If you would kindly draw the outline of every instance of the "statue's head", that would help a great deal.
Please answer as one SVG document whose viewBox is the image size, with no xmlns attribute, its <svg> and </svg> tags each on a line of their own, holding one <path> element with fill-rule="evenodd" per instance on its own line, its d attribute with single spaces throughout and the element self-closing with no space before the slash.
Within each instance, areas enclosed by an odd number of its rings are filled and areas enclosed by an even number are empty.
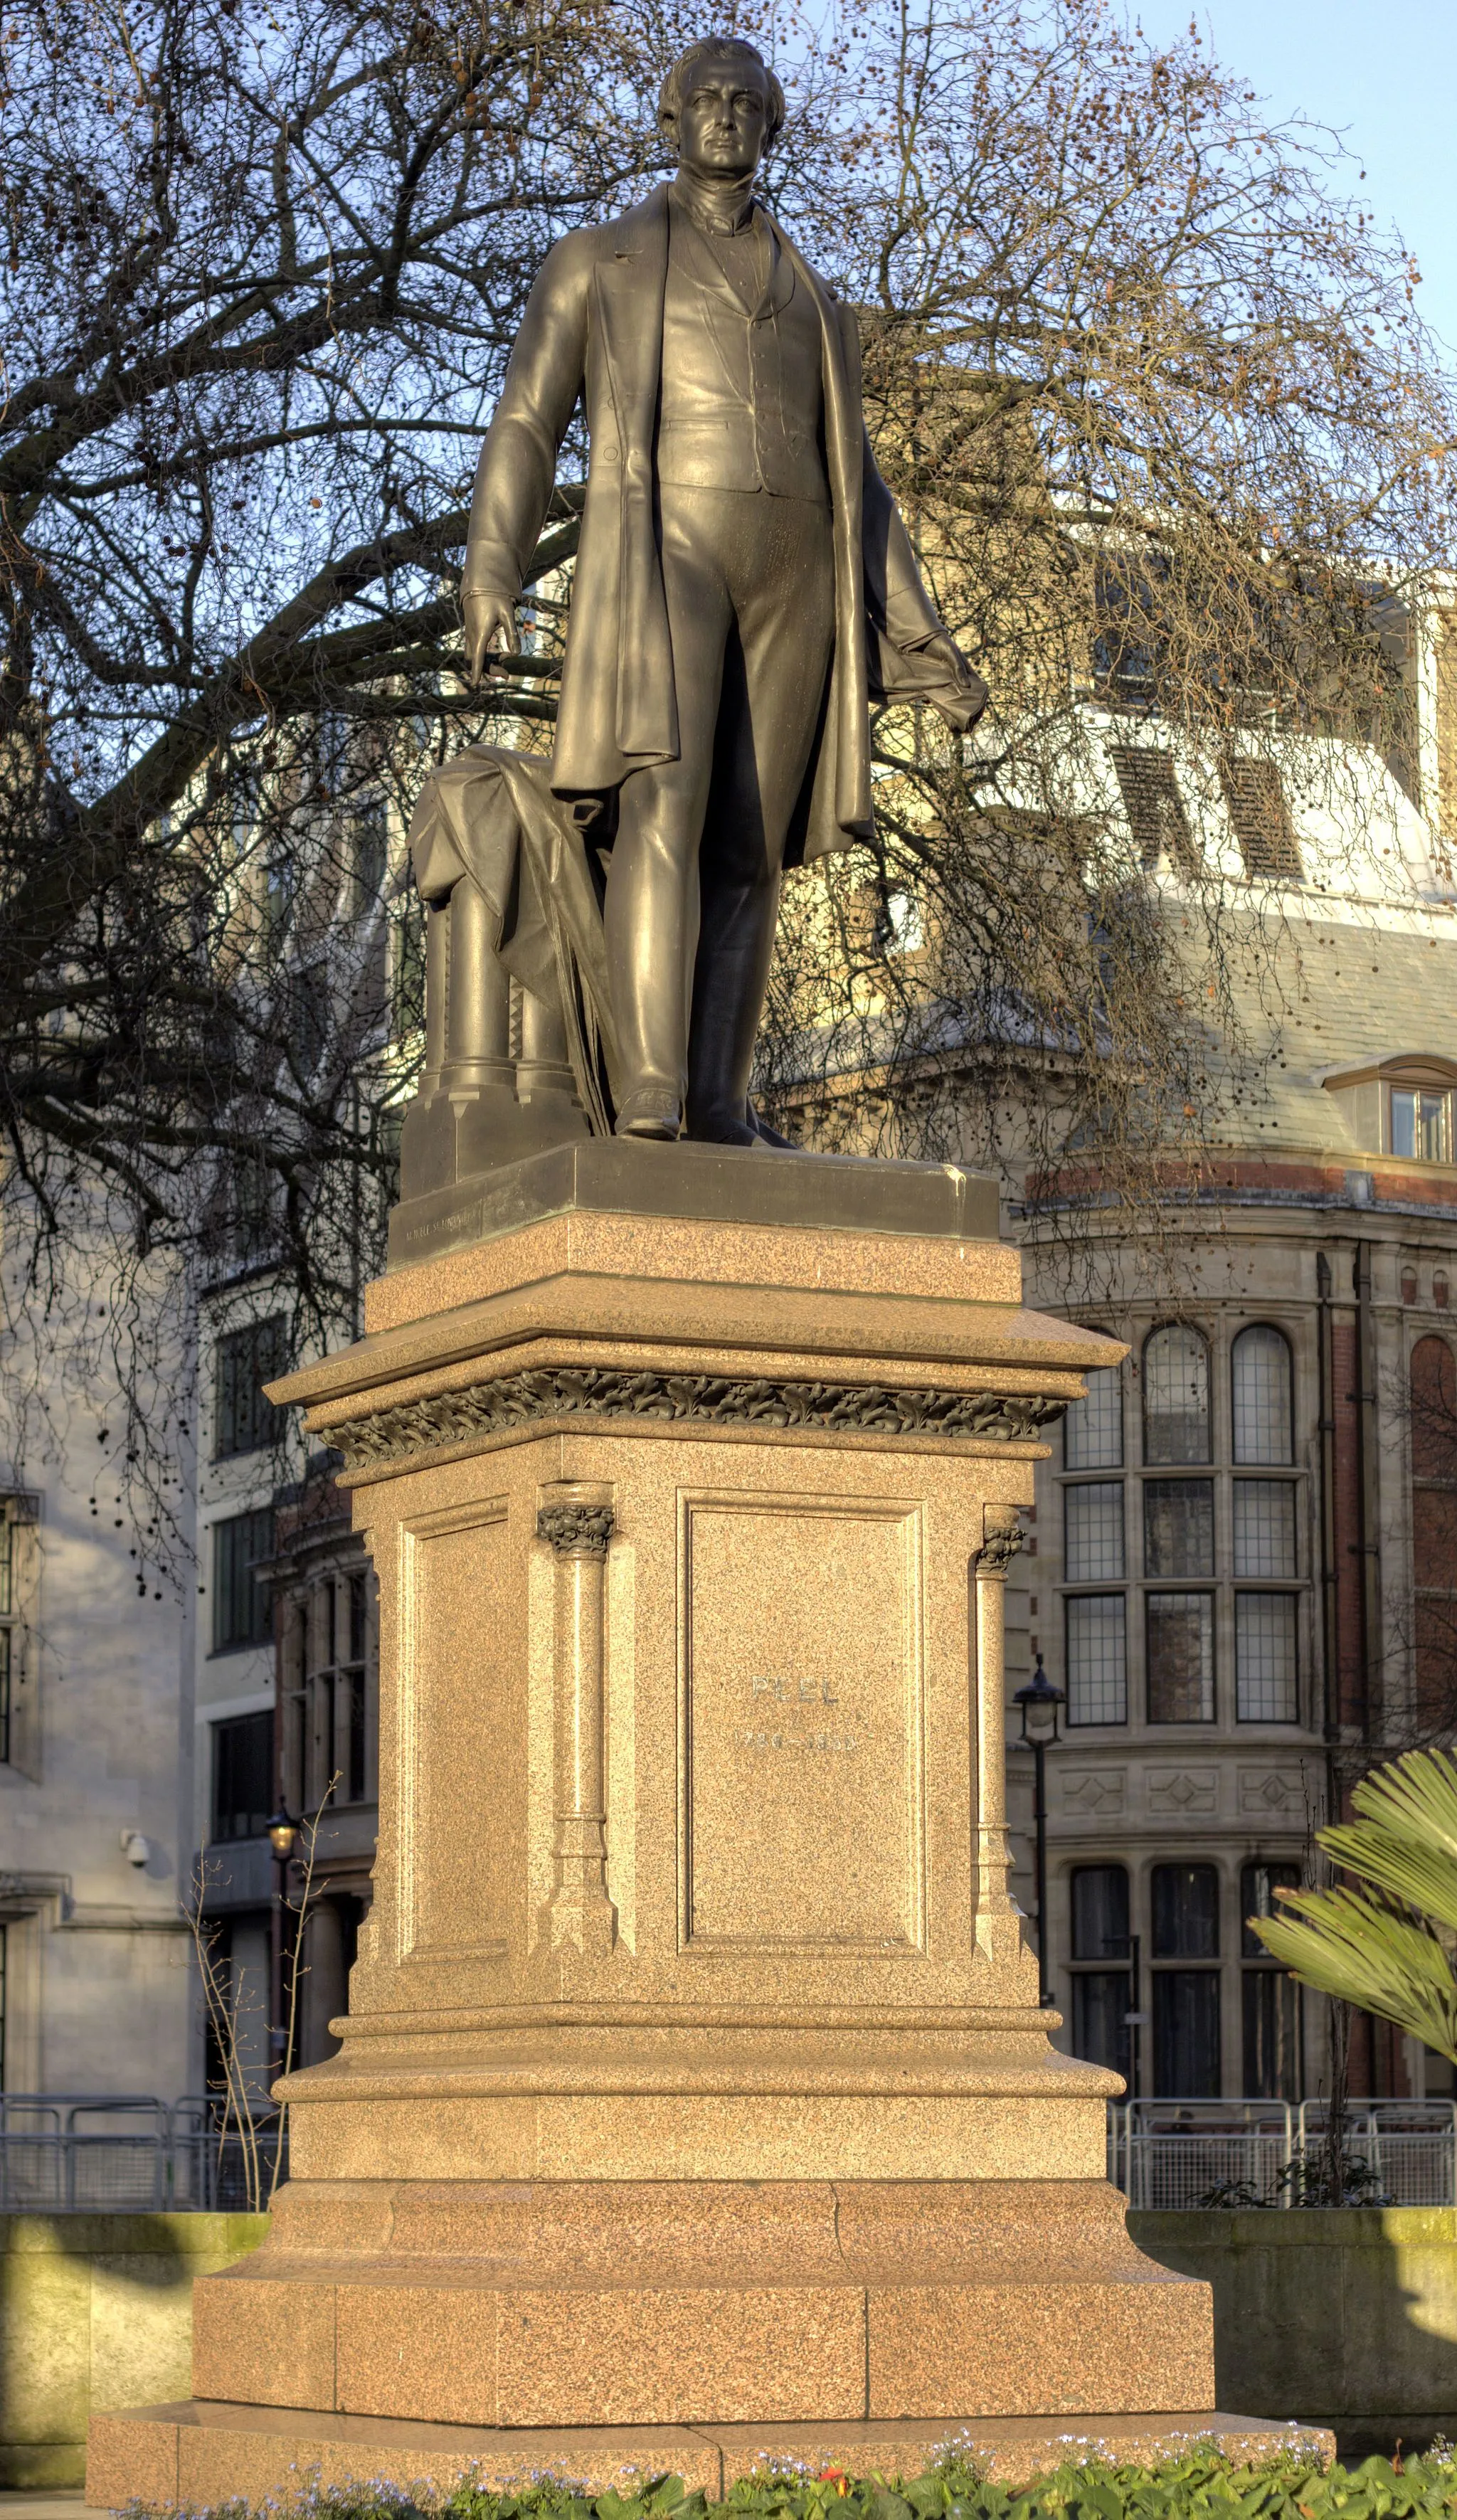
<svg viewBox="0 0 1457 2520">
<path fill-rule="evenodd" d="M 659 102 L 660 124 L 683 164 L 706 174 L 736 176 L 751 172 L 783 124 L 786 103 L 780 82 L 752 45 L 736 38 L 708 37 L 691 46 L 672 67 L 662 84 Z"/>
</svg>

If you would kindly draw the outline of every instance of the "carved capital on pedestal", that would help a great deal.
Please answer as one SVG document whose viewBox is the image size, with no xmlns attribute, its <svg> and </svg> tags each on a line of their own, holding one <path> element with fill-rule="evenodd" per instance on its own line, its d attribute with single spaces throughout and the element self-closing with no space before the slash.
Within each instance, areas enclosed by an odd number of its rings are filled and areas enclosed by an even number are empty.
<svg viewBox="0 0 1457 2520">
<path fill-rule="evenodd" d="M 540 1508 L 537 1516 L 537 1537 L 548 1544 L 560 1555 L 605 1559 L 615 1519 L 611 1507 L 572 1503 L 566 1503 Z"/>
<path fill-rule="evenodd" d="M 983 1508 L 983 1542 L 976 1556 L 976 1570 L 979 1578 L 1002 1579 L 1007 1576 L 1012 1559 L 1025 1544 L 1016 1507 L 988 1506 Z"/>
</svg>

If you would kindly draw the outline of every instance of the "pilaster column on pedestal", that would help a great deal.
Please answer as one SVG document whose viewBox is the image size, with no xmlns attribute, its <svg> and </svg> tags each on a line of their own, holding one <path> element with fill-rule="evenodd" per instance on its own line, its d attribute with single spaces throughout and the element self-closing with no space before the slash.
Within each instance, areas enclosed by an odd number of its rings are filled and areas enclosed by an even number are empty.
<svg viewBox="0 0 1457 2520">
<path fill-rule="evenodd" d="M 615 1519 L 611 1488 L 565 1482 L 542 1490 L 536 1527 L 538 1539 L 551 1549 L 555 1561 L 554 1648 L 554 1860 L 556 1882 L 546 1920 L 550 1946 L 600 1958 L 611 1954 L 616 1938 L 616 1911 L 607 1889 L 605 1718 L 606 1642 L 606 1562 Z"/>
<path fill-rule="evenodd" d="M 1012 1859 L 1007 1827 L 1005 1707 L 1005 1595 L 1010 1562 L 1024 1543 L 1017 1507 L 990 1503 L 983 1508 L 983 1537 L 974 1558 L 977 1778 L 976 1874 L 976 1929 L 978 1946 L 990 1958 L 1001 1958 L 1023 1952 L 1023 1914 L 1008 1887 Z"/>
</svg>

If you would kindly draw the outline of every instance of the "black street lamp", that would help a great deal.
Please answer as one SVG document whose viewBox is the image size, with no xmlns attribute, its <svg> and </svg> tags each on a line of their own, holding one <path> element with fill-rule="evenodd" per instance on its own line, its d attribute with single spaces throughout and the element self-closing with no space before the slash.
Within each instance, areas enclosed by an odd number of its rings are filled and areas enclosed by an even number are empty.
<svg viewBox="0 0 1457 2520">
<path fill-rule="evenodd" d="M 270 1999 L 270 2050 L 274 2067 L 286 2067 L 287 2029 L 284 2025 L 284 1991 L 286 1974 L 289 1913 L 288 1899 L 289 1867 L 298 1835 L 297 1825 L 283 1803 L 264 1825 L 276 1868 L 275 1916 L 276 1926 L 273 1936 Z"/>
<path fill-rule="evenodd" d="M 1047 1679 L 1041 1652 L 1037 1651 L 1033 1681 L 1014 1692 L 1014 1702 L 1021 1711 L 1021 1744 L 1031 1749 L 1034 1760 L 1035 1886 L 1040 2005 L 1049 2007 L 1054 2000 L 1048 1981 L 1046 1915 L 1046 1837 L 1045 1754 L 1060 1738 L 1060 1712 L 1066 1701 L 1066 1692 Z"/>
<path fill-rule="evenodd" d="M 297 1833 L 297 1825 L 282 1805 L 266 1823 L 266 1831 L 276 1860 L 286 1865 L 292 1856 Z"/>
</svg>

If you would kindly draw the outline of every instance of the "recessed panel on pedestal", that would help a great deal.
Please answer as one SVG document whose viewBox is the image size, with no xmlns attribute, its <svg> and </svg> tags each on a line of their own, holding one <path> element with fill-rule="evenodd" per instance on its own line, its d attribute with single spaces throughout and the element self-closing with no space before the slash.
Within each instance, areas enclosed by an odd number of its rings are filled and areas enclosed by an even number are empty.
<svg viewBox="0 0 1457 2520">
<path fill-rule="evenodd" d="M 921 1516 L 915 1505 L 711 1493 L 681 1500 L 680 1582 L 683 1725 L 682 1839 L 683 1931 L 689 1945 L 919 1947 L 923 1939 Z"/>
<path fill-rule="evenodd" d="M 511 1825 L 502 1804 L 502 1785 L 522 1765 L 521 1711 L 512 1698 L 508 1612 L 512 1584 L 505 1505 L 493 1499 L 420 1518 L 401 1532 L 401 1632 L 397 1825 L 400 1863 L 400 1957 L 424 1958 L 503 1950 L 509 1921 Z"/>
</svg>

